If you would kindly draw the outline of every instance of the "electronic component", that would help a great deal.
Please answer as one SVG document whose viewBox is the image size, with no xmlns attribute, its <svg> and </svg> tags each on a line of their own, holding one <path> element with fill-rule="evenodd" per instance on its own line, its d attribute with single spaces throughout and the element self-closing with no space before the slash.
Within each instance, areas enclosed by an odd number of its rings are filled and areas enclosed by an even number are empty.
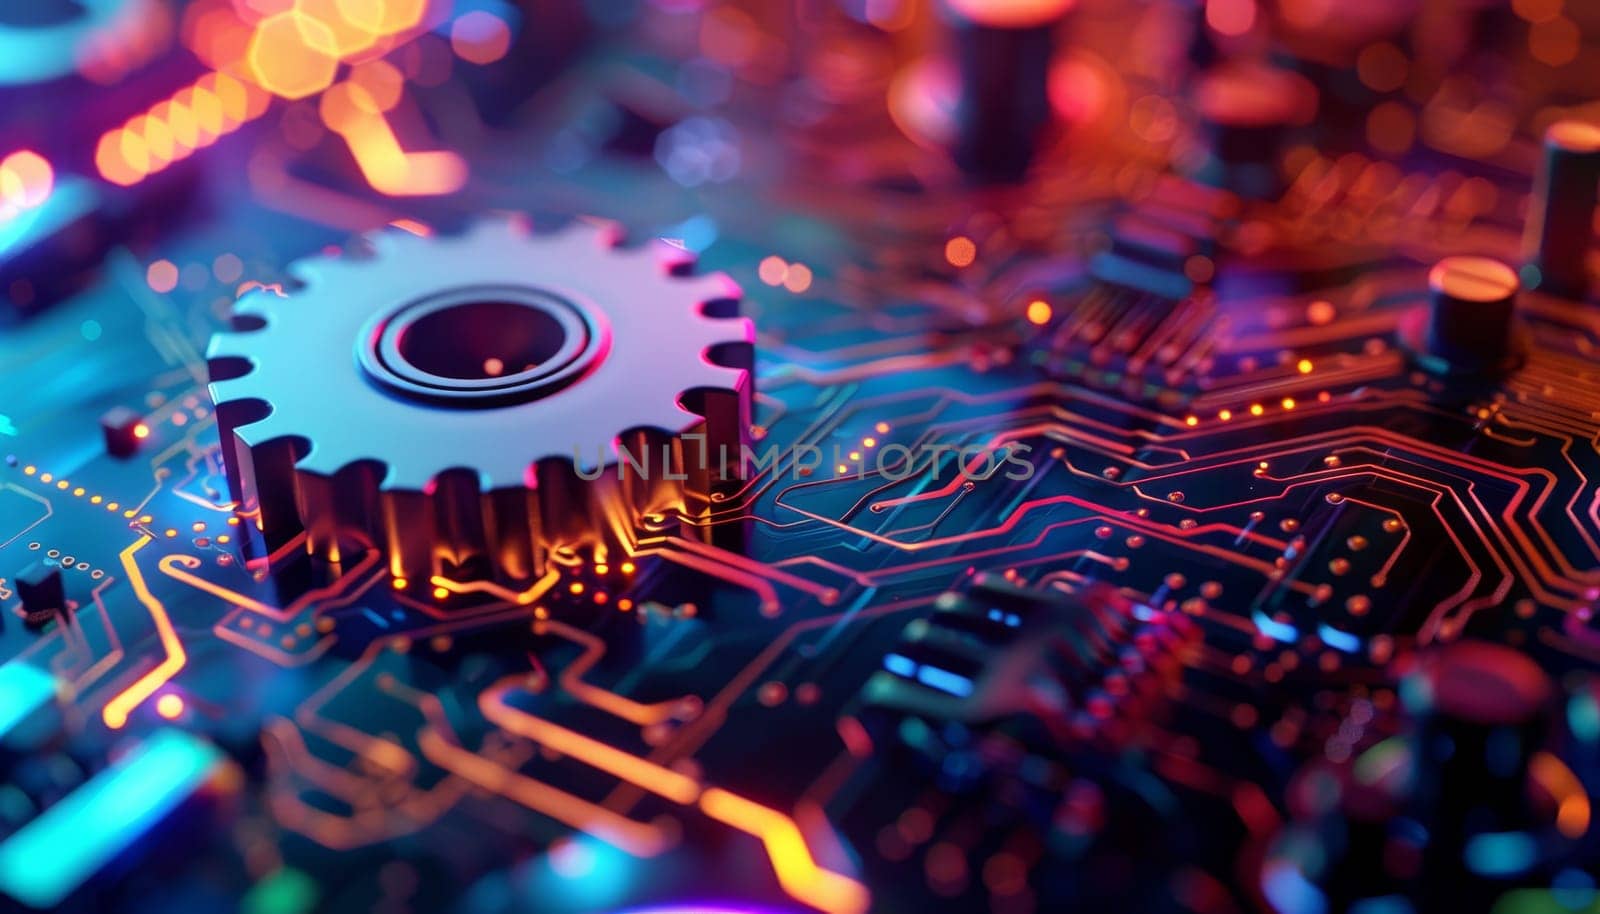
<svg viewBox="0 0 1600 914">
<path fill-rule="evenodd" d="M 1138 914 L 1592 914 L 1600 893 L 1600 323 L 1594 316 L 1600 6 L 1552 0 L 817 0 L 538 0 L 39 0 L 0 8 L 0 535 L 0 861 L 0 908 L 9 910 L 626 914 L 1129 911 Z"/>
<path fill-rule="evenodd" d="M 67 611 L 67 604 L 61 570 L 58 566 L 35 562 L 21 570 L 12 581 L 20 600 L 24 618 L 29 625 L 42 625 L 59 615 L 65 618 Z"/>
<path fill-rule="evenodd" d="M 1517 273 L 1504 263 L 1487 257 L 1452 256 L 1439 261 L 1428 273 L 1429 304 L 1426 334 L 1427 363 L 1446 371 L 1465 373 L 1486 373 L 1504 369 L 1516 356 L 1515 309 L 1520 283 Z"/>
<path fill-rule="evenodd" d="M 1566 120 L 1551 125 L 1543 136 L 1543 157 L 1538 170 L 1527 221 L 1528 262 L 1538 271 L 1536 287 L 1562 295 L 1582 298 L 1592 285 L 1588 261 L 1600 183 L 1600 127 L 1585 122 Z"/>
<path fill-rule="evenodd" d="M 149 428 L 138 413 L 124 406 L 113 407 L 100 417 L 100 424 L 107 454 L 117 457 L 127 457 L 137 452 L 141 443 L 149 434 Z"/>
<path fill-rule="evenodd" d="M 307 260 L 294 266 L 306 287 L 285 299 L 264 291 L 238 303 L 235 319 L 255 328 L 215 336 L 208 353 L 231 485 L 247 505 L 258 506 L 263 527 L 275 544 L 305 530 L 310 550 L 335 562 L 364 543 L 383 547 L 394 578 L 425 583 L 437 575 L 464 580 L 483 577 L 526 583 L 542 574 L 547 549 L 605 549 L 617 517 L 701 510 L 714 484 L 737 480 L 749 413 L 749 322 L 707 313 L 736 300 L 737 290 L 724 276 L 688 276 L 684 258 L 669 274 L 660 249 L 618 249 L 615 237 L 581 223 L 544 237 L 508 221 L 482 224 L 461 238 L 429 240 L 398 232 L 372 238 L 373 260 Z M 696 390 L 698 414 L 683 405 Z M 407 427 L 422 433 L 405 441 Z"/>
</svg>

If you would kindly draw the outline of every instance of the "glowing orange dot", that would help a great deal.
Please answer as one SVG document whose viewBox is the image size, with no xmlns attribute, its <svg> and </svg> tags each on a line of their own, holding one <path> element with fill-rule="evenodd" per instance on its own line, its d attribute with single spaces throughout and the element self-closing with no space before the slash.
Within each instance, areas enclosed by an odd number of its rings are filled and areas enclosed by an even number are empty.
<svg viewBox="0 0 1600 914">
<path fill-rule="evenodd" d="M 885 434 L 889 432 L 890 428 L 889 424 L 885 422 L 877 422 L 874 427 L 879 434 Z"/>
<path fill-rule="evenodd" d="M 867 448 L 873 448 L 878 444 L 877 439 L 873 437 L 864 437 L 862 441 L 863 446 Z"/>
<path fill-rule="evenodd" d="M 1295 408 L 1296 402 L 1293 398 L 1285 397 L 1282 401 L 1283 408 L 1287 410 L 1291 410 Z"/>
<path fill-rule="evenodd" d="M 1198 425 L 1199 421 L 1196 416 L 1190 415 L 1185 418 L 1184 422 L 1186 426 L 1193 427 Z"/>
<path fill-rule="evenodd" d="M 159 293 L 171 292 L 177 285 L 179 274 L 178 268 L 170 261 L 162 259 L 152 263 L 147 270 L 147 282 L 151 289 Z"/>
<path fill-rule="evenodd" d="M 623 598 L 617 602 L 617 608 L 622 611 L 628 611 L 632 609 L 634 604 L 632 600 L 627 598 Z"/>
<path fill-rule="evenodd" d="M 604 575 L 609 573 L 609 566 L 604 563 L 597 563 L 594 567 L 595 574 Z"/>
<path fill-rule="evenodd" d="M 1299 373 L 1304 374 L 1310 374 L 1313 370 L 1313 363 L 1307 359 L 1300 359 L 1296 366 Z"/>
<path fill-rule="evenodd" d="M 784 259 L 774 255 L 763 258 L 758 267 L 758 276 L 762 282 L 772 286 L 781 285 L 785 280 L 788 270 L 788 264 Z"/>
<path fill-rule="evenodd" d="M 450 39 L 452 49 L 460 58 L 474 64 L 485 65 L 501 59 L 508 52 L 512 37 L 509 26 L 500 18 L 486 11 L 476 10 L 460 16 L 452 25 Z"/>
<path fill-rule="evenodd" d="M 21 149 L 0 160 L 0 198 L 7 206 L 22 209 L 36 207 L 45 201 L 53 187 L 53 170 L 48 161 L 33 151 Z"/>
<path fill-rule="evenodd" d="M 796 263 L 789 266 L 783 284 L 788 291 L 799 294 L 808 290 L 813 280 L 813 273 L 810 268 L 803 264 Z"/>
<path fill-rule="evenodd" d="M 1249 409 L 1250 413 L 1254 416 L 1261 416 L 1264 412 L 1264 407 L 1260 404 L 1252 404 Z"/>
<path fill-rule="evenodd" d="M 150 428 L 146 423 L 140 422 L 133 427 L 133 436 L 138 439 L 144 439 L 149 437 L 150 433 Z"/>
<path fill-rule="evenodd" d="M 162 695 L 157 701 L 156 706 L 157 713 L 164 718 L 171 720 L 179 717 L 183 712 L 185 708 L 184 702 L 180 696 L 172 693 Z"/>
<path fill-rule="evenodd" d="M 948 240 L 945 246 L 945 257 L 948 263 L 959 268 L 963 268 L 970 265 L 976 260 L 977 248 L 974 242 L 966 236 L 957 236 Z"/>
<path fill-rule="evenodd" d="M 448 589 L 442 586 L 436 586 L 433 590 L 433 595 L 435 599 L 441 600 L 446 598 L 450 595 Z"/>
<path fill-rule="evenodd" d="M 1206 22 L 1214 30 L 1224 35 L 1235 36 L 1243 35 L 1254 26 L 1256 19 L 1256 5 L 1254 0 L 1209 0 L 1206 4 Z"/>
<path fill-rule="evenodd" d="M 1218 420 L 1225 421 L 1231 420 L 1233 416 L 1231 410 L 1223 409 L 1218 412 Z"/>
<path fill-rule="evenodd" d="M 575 595 L 583 593 L 585 588 L 583 582 L 572 582 L 569 586 L 569 592 Z"/>
<path fill-rule="evenodd" d="M 1048 322 L 1054 313 L 1050 304 L 1042 300 L 1034 300 L 1028 304 L 1026 311 L 1027 320 L 1036 325 L 1042 325 Z"/>
<path fill-rule="evenodd" d="M 625 574 L 630 574 L 634 573 L 635 569 L 634 563 L 625 561 L 620 565 L 621 571 Z"/>
</svg>

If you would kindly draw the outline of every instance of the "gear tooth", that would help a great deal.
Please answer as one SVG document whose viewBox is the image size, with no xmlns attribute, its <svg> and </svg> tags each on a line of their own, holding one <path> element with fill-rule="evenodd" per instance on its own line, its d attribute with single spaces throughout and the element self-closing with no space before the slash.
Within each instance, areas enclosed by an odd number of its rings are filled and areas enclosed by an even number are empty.
<svg viewBox="0 0 1600 914">
<path fill-rule="evenodd" d="M 657 238 L 649 247 L 655 263 L 666 274 L 698 282 L 700 278 L 694 276 L 693 272 L 698 261 L 698 256 L 694 252 Z"/>
<path fill-rule="evenodd" d="M 701 319 L 715 339 L 712 345 L 746 345 L 753 346 L 756 340 L 756 333 L 753 321 L 748 318 L 738 317 L 721 318 L 703 317 Z"/>
<path fill-rule="evenodd" d="M 423 491 L 429 486 L 435 475 L 435 470 L 418 464 L 399 456 L 388 464 L 388 471 L 381 481 L 380 487 L 385 491 Z"/>
<path fill-rule="evenodd" d="M 517 585 L 531 581 L 543 572 L 542 551 L 539 547 L 542 539 L 537 491 L 520 484 L 484 491 L 482 499 L 483 524 L 492 553 L 492 561 L 498 578 L 506 583 Z"/>
<path fill-rule="evenodd" d="M 690 284 L 690 289 L 700 300 L 702 313 L 709 317 L 720 319 L 736 317 L 738 313 L 739 301 L 743 296 L 743 289 L 729 274 L 719 271 L 712 273 L 687 277 L 685 281 Z"/>
<path fill-rule="evenodd" d="M 225 380 L 213 381 L 208 386 L 208 392 L 214 405 L 221 405 L 250 399 L 254 393 L 253 387 L 250 383 L 239 378 L 232 378 Z"/>
<path fill-rule="evenodd" d="M 277 306 L 287 297 L 278 291 L 264 287 L 258 287 L 246 293 L 234 301 L 231 307 L 230 314 L 234 321 L 236 329 L 244 329 L 237 326 L 240 318 L 251 319 L 262 322 L 269 322 L 275 318 Z"/>
<path fill-rule="evenodd" d="M 256 348 L 252 337 L 259 331 L 235 331 L 231 332 L 217 332 L 211 337 L 206 350 L 206 357 L 208 361 L 228 359 L 250 359 L 250 353 Z"/>
<path fill-rule="evenodd" d="M 528 451 L 508 448 L 497 454 L 486 455 L 484 463 L 478 467 L 480 484 L 484 491 L 503 488 L 524 486 L 533 474 L 533 462 L 536 457 L 528 456 Z"/>
<path fill-rule="evenodd" d="M 282 438 L 295 437 L 284 428 L 275 413 L 269 412 L 265 416 L 259 419 L 234 426 L 232 431 L 245 446 L 254 447 Z"/>
<path fill-rule="evenodd" d="M 599 541 L 596 532 L 607 529 L 606 506 L 615 504 L 616 473 L 603 471 L 591 480 L 581 476 L 569 455 L 565 458 L 551 457 L 538 461 L 535 468 L 541 533 L 547 548 L 565 547 L 579 549 Z"/>
<path fill-rule="evenodd" d="M 413 234 L 400 229 L 391 227 L 367 232 L 361 235 L 361 240 L 371 251 L 375 258 L 392 258 L 398 256 L 409 246 L 406 240 L 418 237 Z"/>
<path fill-rule="evenodd" d="M 334 271 L 338 262 L 335 258 L 327 257 L 313 257 L 292 262 L 286 269 L 287 274 L 301 283 L 307 285 L 314 285 L 328 281 L 329 274 Z"/>
<path fill-rule="evenodd" d="M 455 580 L 484 578 L 491 569 L 485 534 L 486 530 L 482 509 L 480 478 L 476 470 L 468 468 L 453 468 L 440 473 L 430 483 L 428 490 L 433 503 L 436 546 L 440 574 Z"/>
<path fill-rule="evenodd" d="M 505 237 L 528 238 L 532 233 L 532 228 L 526 217 L 520 214 L 507 212 L 495 214 L 473 221 L 460 238 L 464 240 L 488 237 Z"/>
<path fill-rule="evenodd" d="M 270 548 L 277 549 L 303 530 L 298 504 L 300 487 L 294 468 L 295 461 L 305 448 L 304 439 L 273 432 L 270 418 L 233 429 L 233 440 L 224 442 L 225 448 L 231 445 L 232 457 L 238 479 L 239 499 L 244 506 L 258 511 L 258 523 Z"/>
<path fill-rule="evenodd" d="M 334 475 L 356 461 L 350 459 L 347 454 L 340 454 L 332 448 L 324 446 L 319 447 L 314 440 L 310 448 L 297 462 L 297 468 L 302 471 L 330 476 Z"/>
<path fill-rule="evenodd" d="M 694 387 L 738 394 L 744 394 L 750 386 L 750 373 L 743 369 L 720 364 L 706 363 L 699 371 L 700 376 L 699 383 Z"/>
<path fill-rule="evenodd" d="M 380 539 L 393 577 L 420 583 L 428 581 L 434 573 L 434 536 L 417 534 L 434 529 L 433 500 L 418 489 L 398 489 L 390 486 L 389 480 L 393 478 L 392 466 L 380 483 L 378 493 Z"/>
<path fill-rule="evenodd" d="M 603 229 L 582 219 L 574 219 L 548 232 L 532 233 L 526 238 L 527 242 L 550 250 L 549 256 L 553 258 L 567 256 L 559 252 L 572 251 L 571 256 L 588 256 L 598 248 L 605 250 L 611 246 Z"/>
</svg>

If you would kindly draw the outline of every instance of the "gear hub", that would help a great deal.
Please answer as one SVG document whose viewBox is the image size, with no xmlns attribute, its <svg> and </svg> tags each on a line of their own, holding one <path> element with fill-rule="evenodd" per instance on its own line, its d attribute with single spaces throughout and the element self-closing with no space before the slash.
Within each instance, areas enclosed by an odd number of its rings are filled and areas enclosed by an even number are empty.
<svg viewBox="0 0 1600 914">
<path fill-rule="evenodd" d="M 286 296 L 259 289 L 236 303 L 234 332 L 215 335 L 207 353 L 229 485 L 242 511 L 258 510 L 261 530 L 274 548 L 305 531 L 310 552 L 337 562 L 353 548 L 383 548 L 393 576 L 421 582 L 434 576 L 525 581 L 539 575 L 550 549 L 603 549 L 628 536 L 643 517 L 703 514 L 718 483 L 737 478 L 750 417 L 753 327 L 736 316 L 739 288 L 724 274 L 693 276 L 688 255 L 665 245 L 624 249 L 616 232 L 579 222 L 551 235 L 535 235 L 519 220 L 484 222 L 461 236 L 429 239 L 393 231 L 370 238 L 371 258 L 314 258 L 289 267 L 302 286 Z"/>
</svg>

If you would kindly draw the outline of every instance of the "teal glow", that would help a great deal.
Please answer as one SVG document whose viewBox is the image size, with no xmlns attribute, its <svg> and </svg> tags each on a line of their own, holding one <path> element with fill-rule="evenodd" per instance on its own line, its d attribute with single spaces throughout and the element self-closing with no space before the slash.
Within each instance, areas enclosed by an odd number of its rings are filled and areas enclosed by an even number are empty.
<svg viewBox="0 0 1600 914">
<path fill-rule="evenodd" d="M 0 85 L 15 85 L 42 82 L 71 74 L 79 57 L 80 46 L 100 32 L 115 27 L 118 14 L 126 11 L 127 0 L 78 0 L 79 15 L 59 23 L 29 26 L 0 25 Z"/>
<path fill-rule="evenodd" d="M 49 196 L 38 206 L 21 211 L 0 224 L 0 255 L 7 255 L 25 249 L 39 239 L 49 237 L 59 230 L 94 210 L 99 204 L 99 196 L 85 179 L 58 174 Z"/>
<path fill-rule="evenodd" d="M 1336 629 L 1322 622 L 1318 629 L 1319 638 L 1329 646 L 1346 653 L 1358 653 L 1361 649 L 1361 641 L 1357 636 L 1351 633 Z"/>
<path fill-rule="evenodd" d="M 93 777 L 0 844 L 0 891 L 38 909 L 58 905 L 97 871 L 165 817 L 207 781 L 223 761 L 220 752 L 209 742 L 180 730 L 159 730 L 113 765 Z"/>
<path fill-rule="evenodd" d="M 1476 834 L 1469 842 L 1465 850 L 1466 863 L 1473 872 L 1490 877 L 1509 877 L 1525 872 L 1535 862 L 1537 850 L 1531 838 L 1524 832 L 1500 832 Z"/>
<path fill-rule="evenodd" d="M 1582 691 L 1573 695 L 1568 704 L 1567 710 L 1568 724 L 1574 735 L 1585 742 L 1594 742 L 1600 739 L 1600 703 L 1595 696 L 1600 692 L 1592 691 Z"/>
<path fill-rule="evenodd" d="M 54 699 L 57 693 L 57 683 L 53 677 L 24 662 L 13 661 L 0 666 L 0 739 L 4 738 L 29 717 Z"/>
<path fill-rule="evenodd" d="M 1299 638 L 1299 632 L 1294 626 L 1272 619 L 1259 609 L 1252 613 L 1252 620 L 1261 633 L 1281 643 L 1294 643 Z"/>
</svg>

